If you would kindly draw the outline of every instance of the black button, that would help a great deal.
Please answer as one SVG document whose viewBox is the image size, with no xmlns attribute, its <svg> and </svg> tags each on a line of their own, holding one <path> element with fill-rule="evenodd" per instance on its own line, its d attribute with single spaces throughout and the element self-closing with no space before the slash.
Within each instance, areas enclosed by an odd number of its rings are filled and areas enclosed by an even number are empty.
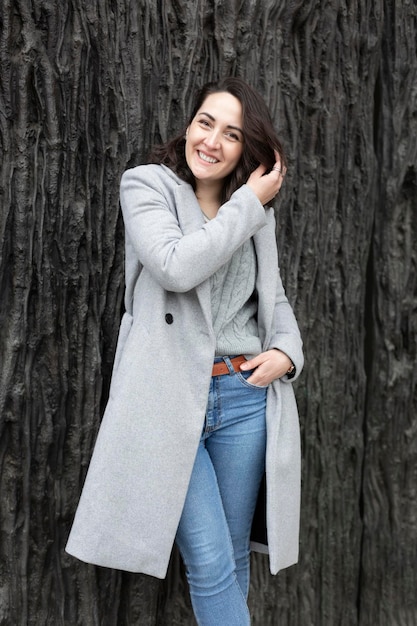
<svg viewBox="0 0 417 626">
<path fill-rule="evenodd" d="M 167 313 L 165 316 L 165 320 L 167 324 L 172 324 L 173 322 L 173 315 L 171 313 Z"/>
</svg>

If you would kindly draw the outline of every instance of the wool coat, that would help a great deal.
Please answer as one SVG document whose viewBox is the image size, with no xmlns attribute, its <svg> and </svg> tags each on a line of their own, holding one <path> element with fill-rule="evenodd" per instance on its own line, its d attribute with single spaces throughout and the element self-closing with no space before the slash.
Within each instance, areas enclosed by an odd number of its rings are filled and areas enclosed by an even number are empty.
<svg viewBox="0 0 417 626">
<path fill-rule="evenodd" d="M 251 189 L 243 184 L 220 209 L 215 219 L 205 222 L 193 189 L 164 165 L 144 165 L 124 172 L 121 184 L 121 204 L 126 232 L 126 311 L 121 323 L 108 403 L 102 421 L 66 550 L 83 561 L 107 567 L 165 577 L 203 426 L 215 348 L 215 338 L 211 321 L 210 278 L 248 238 L 253 237 L 257 260 L 258 327 L 263 349 L 277 348 L 285 352 L 296 366 L 296 379 L 303 366 L 302 343 L 295 317 L 286 297 L 279 274 L 273 209 L 263 207 Z M 300 495 L 300 441 L 297 409 L 291 381 L 285 376 L 269 385 L 267 393 L 266 508 L 267 548 L 256 539 L 252 545 L 256 549 L 269 552 L 271 573 L 297 562 Z"/>
</svg>

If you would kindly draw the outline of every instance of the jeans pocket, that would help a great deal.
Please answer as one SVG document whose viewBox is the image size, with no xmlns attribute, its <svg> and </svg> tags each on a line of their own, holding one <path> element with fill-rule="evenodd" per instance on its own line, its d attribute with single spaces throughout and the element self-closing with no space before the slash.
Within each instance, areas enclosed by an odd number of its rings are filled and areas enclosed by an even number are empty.
<svg viewBox="0 0 417 626">
<path fill-rule="evenodd" d="M 247 380 L 252 374 L 254 370 L 250 370 L 250 371 L 241 372 L 236 372 L 237 379 L 242 383 L 242 385 L 248 388 L 257 390 L 264 391 L 268 388 L 269 385 L 261 386 L 263 385 L 256 385 L 252 383 Z"/>
</svg>

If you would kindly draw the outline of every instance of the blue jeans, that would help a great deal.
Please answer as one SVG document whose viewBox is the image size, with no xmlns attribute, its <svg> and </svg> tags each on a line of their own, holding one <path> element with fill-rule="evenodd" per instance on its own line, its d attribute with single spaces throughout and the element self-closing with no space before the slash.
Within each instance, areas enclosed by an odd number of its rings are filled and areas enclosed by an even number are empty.
<svg viewBox="0 0 417 626">
<path fill-rule="evenodd" d="M 199 626 L 246 626 L 251 623 L 246 599 L 249 587 L 250 547 L 250 531 L 258 493 L 265 465 L 266 429 L 265 420 L 266 388 L 257 387 L 246 381 L 251 372 L 234 373 L 229 357 L 220 357 L 229 367 L 230 375 L 212 377 L 210 387 L 205 422 L 176 539 L 180 551 L 185 564 L 194 612 Z"/>
</svg>

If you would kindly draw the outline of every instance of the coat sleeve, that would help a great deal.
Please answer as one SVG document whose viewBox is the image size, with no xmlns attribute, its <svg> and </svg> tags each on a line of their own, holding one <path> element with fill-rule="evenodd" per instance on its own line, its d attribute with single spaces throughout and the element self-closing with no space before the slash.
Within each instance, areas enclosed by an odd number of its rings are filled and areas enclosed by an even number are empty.
<svg viewBox="0 0 417 626">
<path fill-rule="evenodd" d="M 148 270 L 159 284 L 168 291 L 185 292 L 199 285 L 221 267 L 244 242 L 265 225 L 266 221 L 264 208 L 250 188 L 244 185 L 233 194 L 230 200 L 221 207 L 216 217 L 190 233 L 183 234 L 175 212 L 175 207 L 171 207 L 161 180 L 149 166 L 139 166 L 125 172 L 122 176 L 120 194 L 122 211 L 127 235 L 141 264 Z"/>
<path fill-rule="evenodd" d="M 280 275 L 279 268 L 278 273 L 276 296 L 274 311 L 273 325 L 274 331 L 270 343 L 269 348 L 275 348 L 285 353 L 291 360 L 295 366 L 295 374 L 290 380 L 285 376 L 280 379 L 284 382 L 290 381 L 293 382 L 299 375 L 303 367 L 304 361 L 301 336 L 297 322 L 292 308 L 287 299 Z"/>
</svg>

